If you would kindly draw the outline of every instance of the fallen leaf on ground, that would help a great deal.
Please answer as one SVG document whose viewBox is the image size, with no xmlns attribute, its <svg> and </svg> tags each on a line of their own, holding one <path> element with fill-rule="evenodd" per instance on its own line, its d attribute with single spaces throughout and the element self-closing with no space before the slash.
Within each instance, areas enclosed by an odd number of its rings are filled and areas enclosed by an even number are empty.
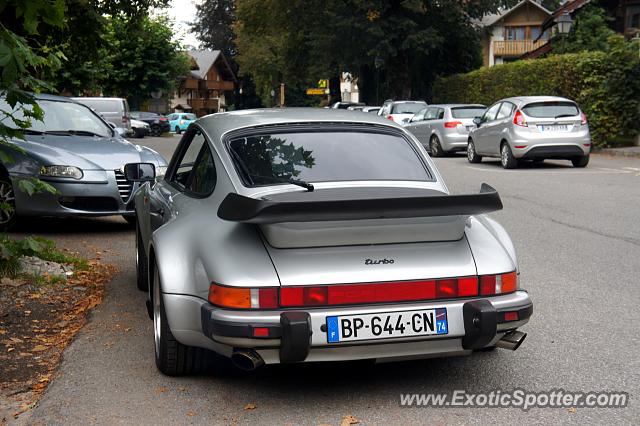
<svg viewBox="0 0 640 426">
<path fill-rule="evenodd" d="M 570 413 L 575 413 L 577 411 L 575 407 L 571 407 L 566 410 Z"/>
<path fill-rule="evenodd" d="M 359 423 L 358 419 L 355 416 L 351 415 L 347 415 L 343 417 L 343 418 L 340 426 L 348 426 Z"/>
<path fill-rule="evenodd" d="M 253 410 L 257 408 L 258 407 L 254 404 L 250 403 L 248 405 L 247 403 L 243 409 L 246 410 Z"/>
<path fill-rule="evenodd" d="M 186 414 L 186 415 L 192 417 L 193 415 L 194 417 L 196 413 L 192 411 L 188 411 Z"/>
<path fill-rule="evenodd" d="M 48 349 L 46 346 L 42 345 L 37 345 L 31 349 L 33 350 L 31 351 L 39 352 L 44 351 Z"/>
<path fill-rule="evenodd" d="M 168 391 L 168 388 L 163 386 L 157 389 L 157 393 L 164 393 Z"/>
</svg>

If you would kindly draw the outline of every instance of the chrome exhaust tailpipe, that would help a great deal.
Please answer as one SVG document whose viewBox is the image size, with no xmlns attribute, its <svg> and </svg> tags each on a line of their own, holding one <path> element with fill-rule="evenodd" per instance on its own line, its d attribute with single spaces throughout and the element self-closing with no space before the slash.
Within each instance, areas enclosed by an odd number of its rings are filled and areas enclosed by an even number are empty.
<svg viewBox="0 0 640 426">
<path fill-rule="evenodd" d="M 496 346 L 501 348 L 515 351 L 522 343 L 526 339 L 527 334 L 519 331 L 512 331 L 505 334 L 496 344 Z"/>
<path fill-rule="evenodd" d="M 261 357 L 256 351 L 249 349 L 238 349 L 233 352 L 231 356 L 231 360 L 234 365 L 238 368 L 245 371 L 252 371 L 263 365 L 264 365 L 264 361 Z"/>
</svg>

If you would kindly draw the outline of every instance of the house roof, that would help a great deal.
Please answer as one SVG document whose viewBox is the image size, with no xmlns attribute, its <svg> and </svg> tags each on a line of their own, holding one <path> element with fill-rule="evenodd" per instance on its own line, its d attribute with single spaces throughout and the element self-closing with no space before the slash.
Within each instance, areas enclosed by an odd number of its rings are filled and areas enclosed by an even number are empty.
<svg viewBox="0 0 640 426">
<path fill-rule="evenodd" d="M 226 59 L 220 50 L 190 50 L 186 52 L 195 60 L 198 67 L 198 69 L 191 70 L 190 73 L 191 77 L 198 79 L 205 79 L 208 72 L 213 65 L 218 61 L 223 62 L 227 70 L 221 70 L 230 76 L 233 81 L 237 81 L 234 73 Z"/>
<path fill-rule="evenodd" d="M 494 14 L 483 15 L 482 19 L 476 21 L 476 25 L 483 27 L 491 27 L 517 10 L 521 7 L 528 3 L 538 8 L 548 15 L 553 13 L 547 9 L 537 2 L 532 0 L 522 0 L 516 5 L 509 9 L 500 10 Z"/>
</svg>

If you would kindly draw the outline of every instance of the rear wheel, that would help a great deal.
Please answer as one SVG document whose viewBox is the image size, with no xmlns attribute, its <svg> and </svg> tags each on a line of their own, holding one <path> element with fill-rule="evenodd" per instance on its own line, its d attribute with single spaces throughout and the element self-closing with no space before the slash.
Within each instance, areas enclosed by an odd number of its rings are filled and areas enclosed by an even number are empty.
<svg viewBox="0 0 640 426">
<path fill-rule="evenodd" d="M 135 258 L 136 262 L 137 288 L 142 291 L 148 291 L 148 262 L 146 254 L 144 249 L 144 245 L 138 224 L 136 220 L 136 256 Z"/>
<path fill-rule="evenodd" d="M 175 129 L 175 133 L 179 135 L 180 133 L 181 135 L 181 130 L 179 126 L 176 126 Z"/>
<path fill-rule="evenodd" d="M 15 195 L 12 183 L 10 178 L 4 176 L 0 178 L 0 230 L 3 231 L 10 229 L 16 222 L 16 214 Z"/>
<path fill-rule="evenodd" d="M 468 142 L 467 151 L 467 158 L 470 163 L 480 163 L 482 159 L 482 156 L 478 155 L 475 149 L 474 141 L 470 139 Z"/>
<path fill-rule="evenodd" d="M 433 135 L 430 140 L 430 146 L 431 156 L 434 157 L 441 157 L 444 155 L 444 151 L 437 136 Z"/>
<path fill-rule="evenodd" d="M 587 166 L 589 162 L 590 157 L 591 156 L 588 155 L 576 158 L 575 158 L 571 160 L 574 167 L 583 168 Z"/>
<path fill-rule="evenodd" d="M 206 349 L 184 345 L 176 340 L 171 331 L 167 320 L 166 313 L 161 291 L 161 284 L 159 276 L 158 269 L 154 266 L 153 297 L 153 312 L 154 334 L 155 358 L 156 366 L 164 375 L 175 376 L 199 373 L 205 370 L 215 355 Z"/>
<path fill-rule="evenodd" d="M 161 129 L 159 125 L 152 125 L 150 129 L 150 135 L 152 136 L 156 136 L 156 137 L 161 135 Z"/>
<path fill-rule="evenodd" d="M 515 169 L 518 165 L 518 160 L 514 157 L 512 152 L 508 143 L 503 142 L 501 148 L 501 163 L 504 169 Z"/>
</svg>

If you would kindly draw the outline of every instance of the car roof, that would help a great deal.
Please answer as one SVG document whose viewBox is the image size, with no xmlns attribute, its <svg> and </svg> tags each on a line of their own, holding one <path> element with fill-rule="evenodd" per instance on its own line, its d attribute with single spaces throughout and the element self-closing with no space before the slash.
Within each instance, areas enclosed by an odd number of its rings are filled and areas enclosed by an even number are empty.
<svg viewBox="0 0 640 426">
<path fill-rule="evenodd" d="M 422 100 L 398 100 L 396 101 L 388 101 L 386 102 L 395 104 L 399 103 L 425 103 L 426 105 L 426 101 Z"/>
<path fill-rule="evenodd" d="M 429 104 L 428 107 L 452 108 L 463 107 L 475 107 L 486 108 L 486 106 L 481 104 Z"/>
<path fill-rule="evenodd" d="M 563 97 L 553 96 L 520 96 L 518 97 L 512 97 L 499 100 L 501 101 L 496 101 L 496 103 L 502 101 L 509 101 L 513 103 L 525 104 L 533 102 L 558 101 L 564 101 L 576 103 L 569 99 Z"/>
<path fill-rule="evenodd" d="M 69 99 L 78 100 L 118 100 L 118 101 L 122 100 L 126 100 L 125 98 L 115 97 L 90 97 L 78 96 L 76 97 L 72 97 Z"/>
<path fill-rule="evenodd" d="M 242 110 L 212 114 L 201 118 L 197 121 L 211 137 L 219 138 L 224 134 L 231 131 L 251 127 L 310 123 L 344 123 L 378 125 L 403 129 L 399 125 L 385 118 L 370 114 L 363 114 L 359 111 L 318 108 L 274 108 L 272 109 L 258 109 Z"/>
</svg>

